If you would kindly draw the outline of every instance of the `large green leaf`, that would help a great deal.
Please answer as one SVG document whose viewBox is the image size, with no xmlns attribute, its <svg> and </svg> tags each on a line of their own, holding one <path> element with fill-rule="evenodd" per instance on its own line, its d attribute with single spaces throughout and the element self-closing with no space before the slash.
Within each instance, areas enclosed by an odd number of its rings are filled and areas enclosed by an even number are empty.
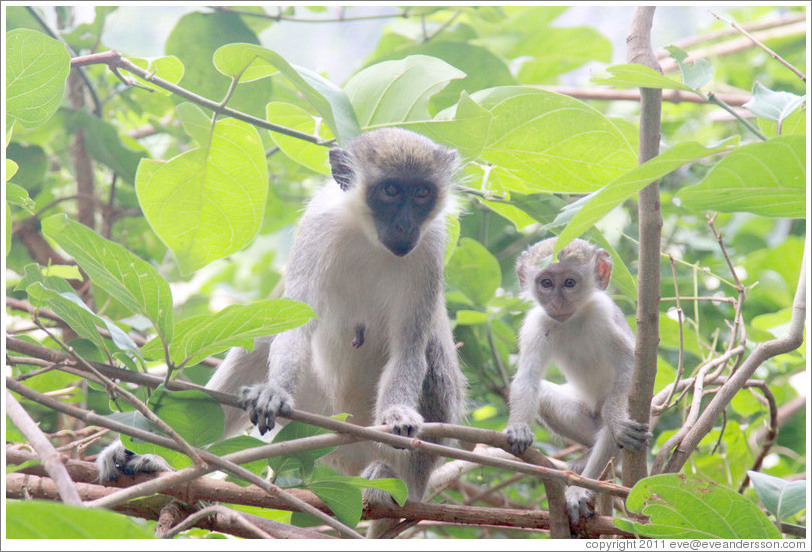
<svg viewBox="0 0 812 552">
<path fill-rule="evenodd" d="M 267 168 L 261 141 L 255 127 L 234 119 L 223 119 L 215 125 L 208 148 L 196 148 L 179 155 L 148 174 L 142 175 L 140 169 L 136 177 L 136 191 L 144 213 L 153 230 L 174 253 L 183 272 L 190 273 L 215 260 L 240 250 L 251 242 L 261 226 L 267 193 Z"/>
<path fill-rule="evenodd" d="M 752 484 L 765 508 L 779 520 L 789 518 L 806 508 L 806 480 L 790 481 L 754 471 L 748 471 Z"/>
<path fill-rule="evenodd" d="M 470 93 L 482 89 L 491 87 L 517 84 L 516 80 L 511 74 L 504 60 L 486 48 L 466 42 L 456 42 L 441 40 L 433 40 L 417 44 L 410 42 L 404 48 L 388 49 L 375 59 L 375 63 L 395 59 L 402 59 L 408 56 L 420 54 L 440 59 L 468 75 L 464 78 L 452 80 L 444 89 L 434 95 L 430 101 L 430 109 L 435 106 L 445 108 L 457 102 L 462 91 Z"/>
<path fill-rule="evenodd" d="M 383 479 L 369 480 L 359 477 L 347 477 L 338 476 L 316 480 L 308 484 L 307 488 L 313 492 L 324 501 L 340 521 L 352 527 L 356 526 L 360 520 L 363 509 L 362 488 L 375 488 L 390 492 L 398 504 L 403 505 L 408 495 L 408 491 L 405 484 L 400 479 Z"/>
<path fill-rule="evenodd" d="M 192 390 L 184 391 L 168 391 L 161 385 L 152 394 L 149 401 L 150 409 L 193 446 L 202 446 L 213 442 L 221 438 L 225 430 L 225 416 L 222 408 L 219 403 L 205 392 Z"/>
<path fill-rule="evenodd" d="M 645 478 L 637 483 L 627 498 L 627 508 L 632 512 L 650 516 L 650 523 L 644 524 L 616 519 L 615 524 L 622 529 L 653 538 L 734 539 L 779 539 L 782 535 L 757 505 L 734 491 L 689 475 L 677 474 L 663 474 Z"/>
<path fill-rule="evenodd" d="M 764 216 L 796 218 L 805 218 L 807 202 L 805 181 L 807 152 L 806 138 L 802 135 L 777 136 L 764 142 L 753 143 L 737 148 L 716 164 L 700 183 L 680 190 L 677 195 L 685 207 L 698 210 L 707 209 L 722 212 L 748 212 Z"/>
<path fill-rule="evenodd" d="M 456 250 L 447 265 L 446 278 L 449 284 L 463 293 L 478 305 L 483 306 L 492 298 L 501 281 L 501 271 L 497 259 L 480 243 L 470 238 L 462 238 Z"/>
<path fill-rule="evenodd" d="M 28 286 L 26 290 L 32 303 L 37 306 L 49 308 L 70 326 L 80 336 L 90 340 L 100 349 L 108 350 L 107 344 L 98 331 L 97 327 L 104 327 L 110 334 L 115 350 L 139 354 L 139 349 L 129 336 L 113 323 L 95 314 L 81 299 L 74 291 L 67 282 L 58 278 L 52 277 L 47 280 L 47 286 L 53 286 L 56 281 L 61 284 L 58 289 L 52 289 L 39 282 Z"/>
<path fill-rule="evenodd" d="M 440 59 L 423 55 L 413 55 L 400 60 L 385 61 L 368 67 L 359 72 L 348 81 L 344 88 L 357 113 L 359 123 L 364 128 L 407 121 L 424 121 L 432 118 L 428 108 L 430 98 L 448 85 L 450 81 L 466 77 L 464 73 Z"/>
<path fill-rule="evenodd" d="M 555 250 L 560 251 L 573 239 L 579 236 L 617 206 L 652 182 L 686 164 L 706 156 L 730 150 L 733 146 L 728 143 L 709 148 L 695 142 L 680 142 L 670 149 L 641 165 L 627 172 L 600 190 L 570 205 L 561 213 L 565 216 L 571 216 L 571 220 L 561 232 Z"/>
<path fill-rule="evenodd" d="M 196 364 L 206 357 L 222 352 L 235 346 L 251 349 L 255 338 L 271 335 L 302 325 L 316 315 L 311 307 L 303 303 L 287 299 L 271 299 L 246 305 L 231 305 L 216 313 L 195 316 L 179 321 L 174 327 L 174 338 L 170 346 L 170 357 L 173 363 L 178 364 L 185 361 L 189 365 Z M 154 356 L 162 353 L 160 341 L 154 340 L 143 347 L 144 354 Z"/>
<path fill-rule="evenodd" d="M 360 133 L 357 120 L 351 104 L 343 90 L 319 75 L 305 68 L 289 64 L 282 56 L 272 50 L 251 44 L 227 44 L 216 51 L 213 58 L 214 63 L 218 70 L 231 77 L 248 74 L 249 78 L 257 79 L 270 73 L 271 66 L 287 77 L 310 104 L 323 118 L 340 142 L 343 143 Z"/>
<path fill-rule="evenodd" d="M 266 116 L 269 121 L 282 126 L 310 134 L 315 135 L 317 130 L 321 140 L 329 140 L 333 138 L 333 134 L 326 125 L 320 125 L 320 118 L 315 117 L 302 108 L 296 105 L 282 102 L 271 102 L 266 107 Z M 275 143 L 288 157 L 302 165 L 318 173 L 330 175 L 329 151 L 326 147 L 317 145 L 303 140 L 272 131 L 271 135 Z"/>
<path fill-rule="evenodd" d="M 6 538 L 11 539 L 147 539 L 154 538 L 154 530 L 142 520 L 131 518 L 125 515 L 102 509 L 68 505 L 57 502 L 34 500 L 8 500 L 6 504 Z"/>
<path fill-rule="evenodd" d="M 111 295 L 126 308 L 146 316 L 153 324 L 160 335 L 167 341 L 172 341 L 172 295 L 168 284 L 158 273 L 156 269 L 118 244 L 105 239 L 82 224 L 68 220 L 65 215 L 53 215 L 42 222 L 43 232 L 76 260 L 79 265 L 87 274 L 93 283 Z"/>
<path fill-rule="evenodd" d="M 218 456 L 222 456 L 236 452 L 266 445 L 265 441 L 246 435 L 240 435 L 235 437 L 214 443 L 206 449 L 207 451 Z M 261 475 L 268 466 L 267 460 L 260 459 L 248 463 L 242 464 L 242 467 L 250 471 L 256 475 Z M 249 485 L 250 483 L 238 478 L 230 478 L 236 483 L 243 486 Z"/>
<path fill-rule="evenodd" d="M 216 70 L 212 63 L 212 55 L 223 45 L 235 43 L 249 43 L 259 45 L 259 40 L 254 32 L 246 25 L 241 16 L 221 11 L 214 11 L 210 13 L 193 12 L 185 14 L 178 21 L 167 38 L 165 44 L 165 54 L 177 57 L 185 69 L 179 85 L 203 97 L 218 101 L 225 97 L 231 80 Z M 229 107 L 260 117 L 264 115 L 264 107 L 273 90 L 270 83 L 267 79 L 254 82 L 244 83 L 237 87 L 228 103 Z"/>
<path fill-rule="evenodd" d="M 528 87 L 499 87 L 474 93 L 471 98 L 492 114 L 488 143 L 480 158 L 495 165 L 493 170 L 505 188 L 525 193 L 534 192 L 578 193 L 594 191 L 635 166 L 637 159 L 634 149 L 620 129 L 610 120 L 583 102 L 564 95 Z"/>
<path fill-rule="evenodd" d="M 409 129 L 422 134 L 437 142 L 451 145 L 456 148 L 464 160 L 472 160 L 478 157 L 484 149 L 488 136 L 491 117 L 491 113 L 481 107 L 463 92 L 457 104 L 437 115 L 434 119 L 425 121 L 414 121 L 399 123 L 399 127 Z"/>
<path fill-rule="evenodd" d="M 70 55 L 62 43 L 43 34 L 29 29 L 14 29 L 6 34 L 6 114 L 28 128 L 38 126 L 46 121 L 56 112 L 64 93 L 67 78 L 70 68 Z"/>
</svg>

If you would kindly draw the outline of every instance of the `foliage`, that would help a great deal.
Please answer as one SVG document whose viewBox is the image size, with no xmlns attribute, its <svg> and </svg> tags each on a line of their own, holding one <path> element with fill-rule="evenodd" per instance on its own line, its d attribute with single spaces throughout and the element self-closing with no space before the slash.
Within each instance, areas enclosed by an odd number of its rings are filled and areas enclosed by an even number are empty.
<svg viewBox="0 0 812 552">
<path fill-rule="evenodd" d="M 59 7 L 54 39 L 43 28 L 41 8 L 7 7 L 6 50 L 6 266 L 9 336 L 71 355 L 78 365 L 93 361 L 203 385 L 228 347 L 252 347 L 253 338 L 300 326 L 317 314 L 306 304 L 276 298 L 274 291 L 302 205 L 329 172 L 328 149 L 369 129 L 392 126 L 411 129 L 458 150 L 463 158 L 457 213 L 450 216 L 446 268 L 447 305 L 469 384 L 470 425 L 502 431 L 508 411 L 506 397 L 515 361 L 517 333 L 529 304 L 519 296 L 513 262 L 522 249 L 549 235 L 561 235 L 557 248 L 581 235 L 611 252 L 613 297 L 634 323 L 637 246 L 636 192 L 659 179 L 663 224 L 659 362 L 655 394 L 722 354 L 746 334 L 745 351 L 786 332 L 806 241 L 806 84 L 757 47 L 693 60 L 678 46 L 668 46 L 672 71 L 663 75 L 638 64 L 612 64 L 612 42 L 595 28 L 561 24 L 564 7 L 390 7 L 373 48 L 342 84 L 332 73 L 300 66 L 283 53 L 266 47 L 266 30 L 285 29 L 291 17 L 314 20 L 299 40 L 315 41 L 325 24 L 354 29 L 351 15 L 366 8 L 347 8 L 340 22 L 317 22 L 344 7 L 190 9 L 174 24 L 159 58 L 113 57 L 70 71 L 70 59 L 107 51 L 109 23 L 125 8 L 96 7 L 94 20 L 71 25 L 72 7 Z M 617 519 L 618 526 L 643 535 L 769 538 L 781 536 L 756 505 L 758 500 L 779 520 L 797 519 L 801 486 L 785 479 L 806 469 L 806 419 L 789 416 L 762 470 L 749 472 L 754 487 L 741 496 L 734 492 L 765 448 L 758 432 L 771 421 L 770 402 L 743 388 L 679 474 L 658 475 L 639 482 L 628 499 L 629 510 L 652 516 L 650 525 Z M 377 485 L 403 503 L 403 482 L 339 476 L 317 461 L 329 447 L 245 465 L 258 476 L 270 471 L 277 486 L 307 488 L 324 500 L 342 522 L 355 527 L 362 515 L 361 488 Z M 119 515 L 49 503 L 9 502 L 9 526 L 20 538 L 149 536 L 151 531 Z M 223 440 L 223 412 L 207 394 L 140 387 L 131 390 L 190 443 L 221 455 L 261 445 L 253 436 Z M 131 426 L 161 433 L 128 403 L 110 398 L 102 385 L 67 371 L 49 370 L 10 347 L 11 375 L 39 393 L 58 392 L 57 397 Z M 638 167 L 638 104 L 615 100 L 614 91 L 651 86 L 699 99 L 699 103 L 663 103 L 661 155 Z M 806 368 L 805 348 L 768 359 L 755 374 L 780 407 L 799 395 L 790 380 Z M 652 454 L 670 454 L 663 446 L 683 425 L 694 400 L 691 386 L 657 417 Z M 501 490 L 511 505 L 546 504 L 542 484 L 525 477 Z M 82 427 L 77 421 L 17 397 L 46 433 Z M 792 65 L 805 67 L 805 36 L 789 33 L 766 41 Z M 423 530 L 432 537 L 529 536 L 531 532 L 442 527 Z M 161 454 L 176 468 L 192 465 L 187 455 L 125 437 L 130 450 Z M 503 483 L 510 474 L 483 467 L 462 479 L 485 489 Z M 741 24 L 775 19 L 779 10 L 753 7 L 729 10 Z M 321 434 L 319 429 L 291 422 L 277 435 L 275 443 Z M 235 504 L 238 509 L 302 526 L 314 520 Z M 604 68 L 577 91 L 556 87 L 584 75 L 589 63 Z M 728 507 L 742 513 L 736 528 L 709 521 Z M 546 454 L 559 450 L 544 428 L 536 427 L 536 443 Z M 733 116 L 720 98 L 727 93 L 750 98 Z M 580 94 L 601 84 L 607 99 L 587 100 Z M 460 502 L 468 498 L 450 487 L 445 496 Z M 708 31 L 727 27 L 704 15 Z M 7 439 L 21 441 L 23 436 L 9 424 Z M 80 209 L 91 213 L 90 225 L 78 222 Z M 708 223 L 708 215 L 721 234 L 724 251 Z M 726 376 L 741 358 L 723 366 Z M 718 391 L 719 379 L 704 390 Z"/>
</svg>

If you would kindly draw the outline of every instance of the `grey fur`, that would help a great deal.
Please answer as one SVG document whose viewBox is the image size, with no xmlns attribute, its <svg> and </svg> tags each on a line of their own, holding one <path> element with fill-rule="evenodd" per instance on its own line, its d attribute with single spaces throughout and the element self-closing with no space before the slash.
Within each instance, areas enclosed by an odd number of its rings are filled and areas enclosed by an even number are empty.
<svg viewBox="0 0 812 552">
<path fill-rule="evenodd" d="M 627 411 L 628 395 L 634 363 L 634 336 L 619 308 L 604 290 L 609 279 L 611 264 L 607 253 L 582 240 L 575 240 L 560 252 L 557 263 L 548 258 L 552 253 L 555 237 L 536 244 L 520 256 L 517 267 L 523 292 L 538 303 L 526 315 L 520 334 L 518 369 L 511 386 L 509 423 L 505 432 L 515 455 L 522 452 L 534 442 L 530 425 L 537 418 L 551 431 L 570 441 L 590 447 L 589 455 L 570 468 L 579 468 L 584 477 L 597 478 L 610 460 L 623 447 L 635 450 L 647 445 L 649 437 L 648 426 L 629 419 Z M 566 490 L 568 513 L 573 522 L 592 514 L 593 495 L 581 487 L 571 487 Z M 558 385 L 544 380 L 547 365 L 554 361 L 567 379 L 567 385 Z M 562 284 L 568 279 L 577 282 L 569 287 Z M 556 284 L 545 290 L 543 280 Z"/>
</svg>

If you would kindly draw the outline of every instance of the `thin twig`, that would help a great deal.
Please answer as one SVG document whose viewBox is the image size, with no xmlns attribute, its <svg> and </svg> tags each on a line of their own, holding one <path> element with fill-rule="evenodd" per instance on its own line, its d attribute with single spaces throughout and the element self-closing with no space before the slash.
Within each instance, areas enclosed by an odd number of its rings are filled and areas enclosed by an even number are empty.
<svg viewBox="0 0 812 552">
<path fill-rule="evenodd" d="M 752 41 L 756 45 L 793 72 L 804 82 L 806 82 L 806 77 L 801 71 L 785 60 L 779 55 L 739 25 L 734 21 L 725 19 L 714 12 L 710 11 L 711 15 L 712 15 L 719 20 L 731 26 Z"/>
</svg>

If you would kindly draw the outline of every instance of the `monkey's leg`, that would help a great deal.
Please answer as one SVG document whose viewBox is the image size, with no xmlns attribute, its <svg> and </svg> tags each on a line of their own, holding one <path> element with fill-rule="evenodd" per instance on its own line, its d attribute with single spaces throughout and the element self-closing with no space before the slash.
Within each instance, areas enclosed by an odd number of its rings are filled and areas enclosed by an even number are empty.
<svg viewBox="0 0 812 552">
<path fill-rule="evenodd" d="M 222 363 L 205 386 L 210 389 L 239 396 L 243 387 L 254 385 L 266 381 L 268 373 L 268 361 L 270 345 L 273 337 L 264 337 L 255 340 L 253 351 L 249 352 L 244 349 L 235 347 L 230 350 Z M 229 406 L 223 406 L 225 414 L 225 437 L 231 436 L 248 425 L 248 413 L 241 409 Z"/>
<path fill-rule="evenodd" d="M 597 441 L 589 454 L 588 459 L 582 473 L 585 478 L 598 478 L 612 456 L 617 456 L 619 449 L 608 427 L 604 427 L 598 434 Z M 567 511 L 572 523 L 576 523 L 582 518 L 594 516 L 594 509 L 595 497 L 592 491 L 579 487 L 572 486 L 566 490 Z"/>
<path fill-rule="evenodd" d="M 590 447 L 595 444 L 597 435 L 601 429 L 602 425 L 599 415 L 594 412 L 594 408 L 579 397 L 572 386 L 568 384 L 559 385 L 543 380 L 540 385 L 540 397 L 539 416 L 546 427 L 551 431 L 570 441 Z"/>
</svg>

